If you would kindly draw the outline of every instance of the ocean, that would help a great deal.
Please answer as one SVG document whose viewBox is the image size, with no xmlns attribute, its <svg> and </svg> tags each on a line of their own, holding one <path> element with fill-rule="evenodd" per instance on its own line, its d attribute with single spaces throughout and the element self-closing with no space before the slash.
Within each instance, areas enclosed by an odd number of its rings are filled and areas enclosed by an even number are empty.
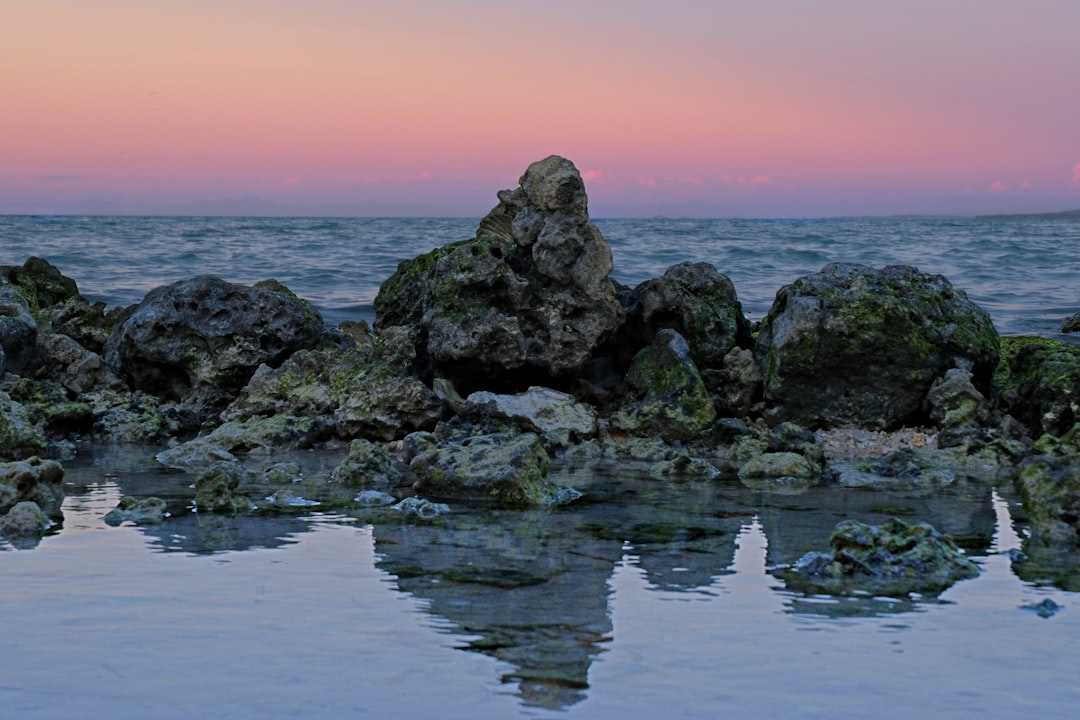
<svg viewBox="0 0 1080 720">
<path fill-rule="evenodd" d="M 933 218 L 842 218 L 801 220 L 595 219 L 613 252 L 613 279 L 631 287 L 682 261 L 710 262 L 733 281 L 745 312 L 752 321 L 765 316 L 779 288 L 832 262 L 851 262 L 874 266 L 905 264 L 946 277 L 990 314 L 1000 334 L 1057 336 L 1061 320 L 1080 310 L 1080 265 L 1075 254 L 1080 242 L 1080 220 Z M 243 218 L 55 216 L 0 216 L 0 264 L 20 264 L 33 255 L 44 257 L 77 282 L 84 296 L 113 305 L 135 304 L 153 287 L 207 273 L 244 285 L 274 277 L 318 308 L 328 323 L 374 318 L 373 301 L 380 285 L 404 259 L 474 235 L 480 218 Z"/>
<path fill-rule="evenodd" d="M 1055 568 L 1055 576 L 1020 577 L 1011 559 L 1026 544 L 1023 513 L 1013 485 L 957 482 L 942 488 L 868 489 L 819 486 L 797 495 L 747 487 L 735 480 L 658 479 L 641 467 L 559 467 L 552 479 L 583 491 L 582 499 L 558 508 L 524 512 L 461 507 L 430 521 L 384 507 L 231 516 L 190 511 L 192 476 L 159 467 L 152 448 L 81 443 L 65 466 L 64 522 L 37 544 L 17 547 L 0 539 L 0 706 L 3 717 L 50 720 L 105 714 L 115 719 L 422 717 L 457 718 L 806 717 L 951 718 L 1073 717 L 1080 702 L 1074 669 L 1080 664 L 1080 593 L 1075 568 Z M 778 288 L 835 260 L 878 266 L 901 263 L 944 275 L 990 313 L 1000 333 L 1057 336 L 1061 320 L 1080 309 L 1079 220 L 853 219 L 816 220 L 596 219 L 613 250 L 615 281 L 632 286 L 681 261 L 708 261 L 732 279 L 750 320 L 763 318 Z M 0 266 L 42 256 L 78 282 L 82 294 L 113 306 L 136 304 L 151 288 L 205 273 L 246 284 L 273 277 L 316 305 L 328 323 L 371 319 L 379 285 L 403 259 L 473 234 L 479 219 L 0 217 Z M 827 547 L 830 531 L 843 518 L 876 523 L 893 516 L 924 521 L 953 536 L 981 571 L 935 597 L 819 596 L 790 591 L 769 569 Z M 107 525 L 102 518 L 125 496 L 165 498 L 177 512 L 162 525 Z M 311 478 L 329 474 L 343 452 L 341 447 L 283 455 Z"/>
</svg>

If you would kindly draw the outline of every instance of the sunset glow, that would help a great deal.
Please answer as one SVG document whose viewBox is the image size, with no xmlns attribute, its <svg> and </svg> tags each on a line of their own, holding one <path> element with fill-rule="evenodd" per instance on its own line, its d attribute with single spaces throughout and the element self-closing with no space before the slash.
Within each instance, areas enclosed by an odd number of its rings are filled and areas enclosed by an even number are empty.
<svg viewBox="0 0 1080 720">
<path fill-rule="evenodd" d="M 854 0 L 732 2 L 615 0 L 516 2 L 409 0 L 391 3 L 344 0 L 206 0 L 178 3 L 147 0 L 4 2 L 0 41 L 0 213 L 241 213 L 482 215 L 531 162 L 554 152 L 572 159 L 586 178 L 593 215 L 806 216 L 850 214 L 1048 211 L 1080 207 L 1080 94 L 1074 90 L 1080 61 L 1080 3 L 1063 0 L 876 3 Z"/>
</svg>

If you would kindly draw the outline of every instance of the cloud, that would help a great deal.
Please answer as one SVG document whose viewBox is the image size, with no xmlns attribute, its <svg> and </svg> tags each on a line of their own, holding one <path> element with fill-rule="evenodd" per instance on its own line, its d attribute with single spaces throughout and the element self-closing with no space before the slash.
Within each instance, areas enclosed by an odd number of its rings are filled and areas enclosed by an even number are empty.
<svg viewBox="0 0 1080 720">
<path fill-rule="evenodd" d="M 638 178 L 638 185 L 645 187 L 654 187 L 658 184 L 656 179 L 651 177 L 642 176 Z"/>
<path fill-rule="evenodd" d="M 1002 181 L 998 180 L 993 183 L 987 187 L 987 192 L 992 193 L 1000 193 L 1008 190 L 1008 186 Z"/>
<path fill-rule="evenodd" d="M 299 178 L 292 176 L 283 179 L 283 184 L 287 186 L 297 186 L 301 184 L 301 182 Z"/>
<path fill-rule="evenodd" d="M 1080 185 L 1080 162 L 1078 162 L 1073 168 L 1072 183 L 1075 184 Z"/>
<path fill-rule="evenodd" d="M 598 169 L 587 169 L 581 173 L 582 179 L 587 182 L 594 183 L 601 183 L 613 180 L 613 176 L 609 172 Z"/>
</svg>

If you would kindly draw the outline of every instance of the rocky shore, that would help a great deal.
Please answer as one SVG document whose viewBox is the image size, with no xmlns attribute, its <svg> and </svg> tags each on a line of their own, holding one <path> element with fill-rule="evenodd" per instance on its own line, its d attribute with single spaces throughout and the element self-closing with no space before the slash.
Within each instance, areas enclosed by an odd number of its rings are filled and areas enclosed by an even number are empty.
<svg viewBox="0 0 1080 720">
<path fill-rule="evenodd" d="M 611 281 L 611 249 L 589 217 L 584 183 L 572 162 L 553 156 L 533 164 L 481 222 L 475 236 L 403 262 L 379 289 L 374 327 L 355 322 L 327 328 L 315 307 L 272 279 L 247 287 L 204 275 L 153 290 L 136 306 L 110 309 L 82 298 L 74 281 L 40 257 L 0 271 L 0 534 L 15 544 L 30 544 L 61 521 L 63 465 L 87 441 L 160 446 L 159 464 L 191 476 L 191 504 L 175 509 L 154 497 L 126 497 L 104 522 L 166 523 L 181 513 L 283 513 L 384 504 L 423 523 L 463 505 L 508 509 L 562 506 L 580 500 L 581 490 L 553 481 L 557 468 L 641 466 L 676 492 L 679 479 L 738 483 L 772 493 L 796 493 L 816 485 L 933 491 L 953 483 L 1015 484 L 1032 534 L 1014 565 L 1020 574 L 1043 579 L 1048 566 L 1077 560 L 1080 523 L 1080 346 L 1041 338 L 999 337 L 987 314 L 945 278 L 905 266 L 872 267 L 834 263 L 779 289 L 767 317 L 753 325 L 745 318 L 732 282 L 708 262 L 683 262 L 632 289 Z M 935 592 L 978 571 L 947 538 L 928 526 L 897 521 L 871 527 L 840 523 L 831 548 L 779 570 L 792 586 L 827 592 Z M 331 473 L 309 473 L 280 454 L 306 448 L 337 448 L 344 458 Z"/>
</svg>

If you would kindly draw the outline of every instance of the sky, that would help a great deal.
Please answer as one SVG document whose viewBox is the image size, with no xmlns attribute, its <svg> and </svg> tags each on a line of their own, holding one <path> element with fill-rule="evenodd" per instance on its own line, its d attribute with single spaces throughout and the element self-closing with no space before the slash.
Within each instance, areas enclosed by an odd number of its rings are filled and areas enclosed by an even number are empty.
<svg viewBox="0 0 1080 720">
<path fill-rule="evenodd" d="M 572 160 L 584 177 L 593 217 L 801 217 L 1061 211 L 1080 206 L 1080 1 L 1057 0 L 509 0 L 0 0 L 0 213 L 367 215 L 483 216 L 532 162 L 556 153 Z"/>
</svg>

